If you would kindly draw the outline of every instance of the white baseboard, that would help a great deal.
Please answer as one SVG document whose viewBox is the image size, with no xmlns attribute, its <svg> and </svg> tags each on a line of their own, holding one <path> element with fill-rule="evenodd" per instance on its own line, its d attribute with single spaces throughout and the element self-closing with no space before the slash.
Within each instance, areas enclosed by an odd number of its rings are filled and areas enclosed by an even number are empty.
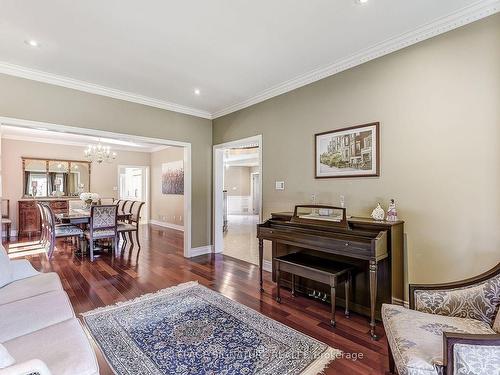
<svg viewBox="0 0 500 375">
<path fill-rule="evenodd" d="M 272 272 L 272 262 L 268 260 L 263 260 L 263 270 L 268 272 Z"/>
<path fill-rule="evenodd" d="M 192 247 L 189 253 L 189 258 L 212 253 L 213 246 L 211 245 L 207 245 L 205 246 L 204 246 L 193 248 Z"/>
<path fill-rule="evenodd" d="M 152 224 L 167 228 L 182 231 L 184 231 L 184 226 L 179 225 L 156 220 L 150 220 L 149 223 Z"/>
<path fill-rule="evenodd" d="M 402 299 L 392 298 L 392 303 L 398 305 L 404 306 L 405 308 L 409 308 L 409 304 L 408 301 L 400 300 Z"/>
</svg>

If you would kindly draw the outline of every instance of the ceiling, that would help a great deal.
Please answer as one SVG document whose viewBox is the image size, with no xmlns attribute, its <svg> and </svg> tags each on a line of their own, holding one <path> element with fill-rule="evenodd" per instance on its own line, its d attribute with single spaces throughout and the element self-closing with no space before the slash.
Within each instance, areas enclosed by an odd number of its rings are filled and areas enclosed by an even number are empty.
<svg viewBox="0 0 500 375">
<path fill-rule="evenodd" d="M 0 73 L 10 74 L 208 118 L 215 118 L 283 93 L 499 11 L 500 1 L 494 0 L 370 0 L 364 5 L 352 0 L 151 0 L 147 2 L 127 0 L 94 0 L 78 1 L 56 0 L 0 0 Z M 26 42 L 35 39 L 40 46 L 31 48 Z M 200 96 L 194 93 L 195 88 L 200 90 Z"/>
<path fill-rule="evenodd" d="M 259 165 L 259 149 L 256 147 L 252 148 L 227 149 L 224 155 L 224 166 L 229 167 L 253 167 Z"/>
<path fill-rule="evenodd" d="M 1 138 L 53 144 L 59 144 L 86 147 L 100 142 L 104 145 L 109 146 L 113 150 L 121 150 L 143 152 L 155 152 L 166 148 L 170 146 L 156 144 L 152 143 L 133 141 L 129 139 L 98 137 L 71 133 L 67 132 L 53 131 L 43 128 L 34 128 L 9 125 L 1 125 Z"/>
</svg>

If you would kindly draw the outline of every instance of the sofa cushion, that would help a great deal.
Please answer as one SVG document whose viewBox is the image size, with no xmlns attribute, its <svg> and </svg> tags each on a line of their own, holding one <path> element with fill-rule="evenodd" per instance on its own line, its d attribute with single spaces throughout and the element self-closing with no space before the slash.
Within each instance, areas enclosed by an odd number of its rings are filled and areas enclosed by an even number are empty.
<svg viewBox="0 0 500 375">
<path fill-rule="evenodd" d="M 18 363 L 34 359 L 39 359 L 45 363 L 53 375 L 98 375 L 99 371 L 94 351 L 80 323 L 76 318 L 59 323 L 27 335 L 21 336 L 4 343 L 5 347 L 16 361 Z"/>
<path fill-rule="evenodd" d="M 14 364 L 15 362 L 14 358 L 10 355 L 6 348 L 0 343 L 0 369 L 5 368 Z"/>
<path fill-rule="evenodd" d="M 64 291 L 54 291 L 6 304 L 0 306 L 0 342 L 4 342 L 23 335 L 36 331 L 72 318 L 74 318 L 74 313 L 67 295 Z"/>
<path fill-rule="evenodd" d="M 458 343 L 453 346 L 453 355 L 454 361 L 453 366 L 454 370 L 454 374 L 465 375 L 500 375 L 500 346 L 477 345 L 462 344 Z"/>
<path fill-rule="evenodd" d="M 10 260 L 4 247 L 0 243 L 0 288 L 8 284 L 12 281 L 12 273 L 10 265 Z"/>
<path fill-rule="evenodd" d="M 56 273 L 50 272 L 52 273 L 42 273 L 35 276 L 22 279 L 9 284 L 0 289 L 0 305 L 31 297 L 49 292 L 63 289 L 59 278 Z"/>
<path fill-rule="evenodd" d="M 422 375 L 427 374 L 431 375 L 442 374 L 443 352 L 443 332 L 453 332 L 477 334 L 490 334 L 495 333 L 487 323 L 478 320 L 430 314 L 408 309 L 401 306 L 383 304 L 382 309 L 382 317 L 388 341 L 393 354 L 396 365 L 400 375 Z"/>
</svg>

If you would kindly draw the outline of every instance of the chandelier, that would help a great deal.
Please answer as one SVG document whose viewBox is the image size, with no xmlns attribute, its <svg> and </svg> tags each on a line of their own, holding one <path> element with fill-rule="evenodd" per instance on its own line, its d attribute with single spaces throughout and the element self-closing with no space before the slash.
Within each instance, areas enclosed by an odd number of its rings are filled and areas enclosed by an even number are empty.
<svg viewBox="0 0 500 375">
<path fill-rule="evenodd" d="M 102 145 L 100 139 L 97 145 L 89 145 L 87 149 L 84 152 L 85 158 L 91 162 L 95 162 L 99 164 L 105 162 L 109 163 L 116 158 L 117 155 L 116 152 L 111 152 L 110 147 Z"/>
</svg>

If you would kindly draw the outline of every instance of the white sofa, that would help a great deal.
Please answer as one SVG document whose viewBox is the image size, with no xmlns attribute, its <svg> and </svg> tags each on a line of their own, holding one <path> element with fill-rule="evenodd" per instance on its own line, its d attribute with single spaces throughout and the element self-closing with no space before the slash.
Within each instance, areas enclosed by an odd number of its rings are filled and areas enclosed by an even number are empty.
<svg viewBox="0 0 500 375">
<path fill-rule="evenodd" d="M 0 375 L 98 375 L 99 371 L 95 353 L 81 325 L 80 321 L 76 318 L 68 297 L 62 287 L 60 279 L 56 273 L 38 273 L 27 260 L 9 260 L 4 248 L 0 245 Z"/>
</svg>

